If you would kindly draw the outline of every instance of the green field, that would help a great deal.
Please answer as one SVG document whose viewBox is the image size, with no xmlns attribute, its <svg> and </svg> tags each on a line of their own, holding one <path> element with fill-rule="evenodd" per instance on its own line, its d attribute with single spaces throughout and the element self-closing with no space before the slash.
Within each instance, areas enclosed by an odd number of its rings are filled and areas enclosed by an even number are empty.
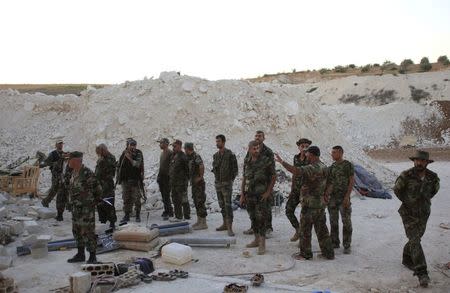
<svg viewBox="0 0 450 293">
<path fill-rule="evenodd" d="M 49 95 L 70 94 L 74 94 L 78 95 L 87 88 L 88 84 L 0 84 L 0 89 L 13 89 L 17 90 L 22 93 L 34 93 L 38 92 L 43 93 Z M 96 88 L 100 88 L 106 86 L 105 84 L 89 84 Z"/>
</svg>

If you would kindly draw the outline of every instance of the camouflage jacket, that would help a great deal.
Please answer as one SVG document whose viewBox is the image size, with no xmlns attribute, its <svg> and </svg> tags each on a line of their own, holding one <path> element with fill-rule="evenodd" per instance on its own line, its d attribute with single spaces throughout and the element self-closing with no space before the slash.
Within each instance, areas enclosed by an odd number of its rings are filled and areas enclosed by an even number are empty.
<svg viewBox="0 0 450 293">
<path fill-rule="evenodd" d="M 215 182 L 218 183 L 234 181 L 234 180 L 238 174 L 238 165 L 236 157 L 234 153 L 230 150 L 225 148 L 224 153 L 216 152 L 213 156 L 212 171 L 215 176 Z"/>
<path fill-rule="evenodd" d="M 187 157 L 184 152 L 180 151 L 181 152 L 174 153 L 170 162 L 169 168 L 169 172 L 170 184 L 173 185 L 184 185 L 188 183 L 189 177 L 189 169 Z"/>
<path fill-rule="evenodd" d="M 253 195 L 260 195 L 267 191 L 274 175 L 276 175 L 275 171 L 275 167 L 274 160 L 270 160 L 269 157 L 260 154 L 256 161 L 252 161 L 251 158 L 245 160 L 244 167 L 244 181 L 245 179 L 244 191 L 246 194 Z"/>
<path fill-rule="evenodd" d="M 71 176 L 68 189 L 70 206 L 73 212 L 77 214 L 88 214 L 95 210 L 95 206 L 100 202 L 102 195 L 102 191 L 101 187 L 96 178 L 94 173 L 88 168 L 83 165 L 77 175 L 74 171 Z"/>
<path fill-rule="evenodd" d="M 62 151 L 54 150 L 50 152 L 46 159 L 45 159 L 43 164 L 42 167 L 49 166 L 50 169 L 53 176 L 62 174 L 63 172 L 63 167 L 64 161 L 63 156 L 62 158 L 63 153 Z"/>
<path fill-rule="evenodd" d="M 119 183 L 123 181 L 132 180 L 143 180 L 144 172 L 144 164 L 143 153 L 137 148 L 131 155 L 133 162 L 130 162 L 125 156 L 125 152 L 123 152 L 119 160 L 118 165 L 117 174 Z"/>
<path fill-rule="evenodd" d="M 291 192 L 296 194 L 299 195 L 300 193 L 302 182 L 302 176 L 295 176 L 293 186 L 293 188 Z M 300 168 L 300 167 L 308 165 L 308 161 L 306 160 L 306 156 L 302 161 L 300 154 L 298 154 L 294 156 L 293 162 L 293 166 Z"/>
<path fill-rule="evenodd" d="M 105 196 L 111 196 L 114 190 L 114 177 L 116 170 L 117 162 L 114 155 L 109 154 L 104 157 L 100 157 L 97 161 L 97 164 L 95 170 L 95 175 L 100 184 L 102 188 L 103 194 Z"/>
<path fill-rule="evenodd" d="M 189 172 L 189 177 L 192 185 L 193 181 L 194 183 L 194 178 L 198 177 L 200 174 L 200 165 L 204 164 L 203 163 L 203 161 L 200 155 L 195 152 L 194 151 L 191 155 L 187 155 Z"/>
<path fill-rule="evenodd" d="M 437 174 L 426 168 L 425 176 L 422 180 L 417 173 L 414 167 L 401 173 L 395 183 L 394 192 L 402 203 L 402 208 L 429 211 L 431 204 L 431 198 L 439 191 L 440 185 L 440 180 Z"/>
<path fill-rule="evenodd" d="M 338 199 L 343 199 L 348 190 L 351 175 L 354 176 L 354 167 L 352 163 L 346 160 L 341 161 L 343 162 L 334 162 L 328 169 L 328 177 L 327 186 L 331 186 L 330 198 L 336 197 Z"/>
<path fill-rule="evenodd" d="M 161 152 L 160 159 L 160 163 L 159 167 L 158 178 L 162 176 L 169 176 L 169 168 L 173 153 L 172 151 L 168 149 L 166 152 Z"/>
<path fill-rule="evenodd" d="M 320 209 L 325 207 L 325 204 L 322 199 L 325 191 L 327 179 L 327 174 L 328 174 L 326 165 L 323 162 L 319 161 L 305 166 L 300 167 L 302 179 L 301 193 L 302 203 L 302 207 L 307 207 L 315 209 Z"/>
</svg>

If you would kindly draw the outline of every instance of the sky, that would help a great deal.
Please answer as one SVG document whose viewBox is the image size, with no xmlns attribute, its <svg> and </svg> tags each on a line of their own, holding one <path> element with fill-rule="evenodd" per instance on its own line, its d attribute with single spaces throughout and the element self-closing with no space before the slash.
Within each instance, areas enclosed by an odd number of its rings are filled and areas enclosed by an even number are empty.
<svg viewBox="0 0 450 293">
<path fill-rule="evenodd" d="M 115 83 L 153 77 L 157 78 L 162 71 L 178 71 L 184 74 L 215 80 L 220 79 L 237 79 L 261 76 L 267 73 L 298 71 L 310 69 L 331 68 L 337 65 L 383 63 L 386 59 L 399 63 L 407 57 L 417 62 L 425 55 L 433 62 L 441 55 L 450 55 L 450 1 L 446 0 L 338 0 L 316 0 L 312 1 L 294 0 L 277 0 L 273 1 L 257 0 L 166 0 L 162 1 L 138 0 L 119 1 L 113 0 L 1 0 L 0 5 L 0 83 Z"/>
</svg>

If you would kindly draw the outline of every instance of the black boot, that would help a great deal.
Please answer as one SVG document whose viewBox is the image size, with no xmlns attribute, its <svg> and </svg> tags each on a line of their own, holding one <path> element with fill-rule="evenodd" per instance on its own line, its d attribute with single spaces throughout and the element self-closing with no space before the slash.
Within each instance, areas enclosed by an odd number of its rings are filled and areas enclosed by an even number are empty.
<svg viewBox="0 0 450 293">
<path fill-rule="evenodd" d="M 63 221 L 63 211 L 58 211 L 57 214 L 58 215 L 54 218 L 58 221 Z"/>
<path fill-rule="evenodd" d="M 116 227 L 115 226 L 115 222 L 110 222 L 110 223 L 109 227 L 114 231 Z"/>
<path fill-rule="evenodd" d="M 130 214 L 129 213 L 125 213 L 124 217 L 122 218 L 121 222 L 129 222 L 130 220 Z"/>
<path fill-rule="evenodd" d="M 76 255 L 70 259 L 68 259 L 68 263 L 72 263 L 83 262 L 85 261 L 85 248 L 83 247 L 78 247 L 78 251 Z"/>
<path fill-rule="evenodd" d="M 136 213 L 136 222 L 139 222 L 137 223 L 141 222 L 140 213 Z"/>
<path fill-rule="evenodd" d="M 85 263 L 90 264 L 94 264 L 98 263 L 96 256 L 96 253 L 94 252 L 90 252 L 90 255 L 88 261 Z"/>
</svg>

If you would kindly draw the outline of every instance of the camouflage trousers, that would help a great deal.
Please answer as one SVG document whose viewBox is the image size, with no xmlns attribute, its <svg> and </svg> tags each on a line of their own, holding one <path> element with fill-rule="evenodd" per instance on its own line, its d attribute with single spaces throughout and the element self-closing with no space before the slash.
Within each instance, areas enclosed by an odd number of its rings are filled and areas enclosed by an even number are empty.
<svg viewBox="0 0 450 293">
<path fill-rule="evenodd" d="M 67 190 L 63 187 L 61 187 L 58 192 L 56 196 L 56 208 L 59 213 L 63 213 L 66 207 L 68 200 L 68 194 Z"/>
<path fill-rule="evenodd" d="M 176 219 L 183 219 L 183 215 L 185 219 L 190 219 L 190 207 L 187 192 L 187 182 L 186 184 L 178 185 L 171 185 L 171 196 L 174 207 L 174 211 Z"/>
<path fill-rule="evenodd" d="M 46 197 L 41 201 L 47 205 L 50 204 L 50 203 L 58 193 L 58 192 L 62 186 L 60 175 L 61 174 L 52 174 L 51 185 L 51 186 Z"/>
<path fill-rule="evenodd" d="M 223 218 L 233 220 L 232 198 L 233 186 L 233 181 L 228 181 L 230 182 L 216 182 L 215 185 L 217 196 L 217 197 Z"/>
<path fill-rule="evenodd" d="M 271 210 L 271 204 L 270 199 L 262 201 L 260 195 L 251 195 L 247 194 L 245 198 L 248 212 L 251 222 L 251 228 L 253 229 L 254 233 L 259 235 L 265 237 L 268 226 L 268 211 Z"/>
<path fill-rule="evenodd" d="M 307 259 L 312 258 L 313 255 L 311 247 L 312 233 L 312 228 L 314 227 L 322 254 L 323 255 L 328 258 L 334 258 L 334 251 L 331 240 L 326 223 L 326 218 L 325 209 L 311 209 L 313 208 L 302 207 L 301 213 L 300 224 L 301 233 L 303 236 L 300 242 L 300 253 L 303 257 Z"/>
<path fill-rule="evenodd" d="M 426 259 L 421 244 L 421 239 L 425 232 L 428 219 L 430 214 L 429 209 L 424 212 L 417 210 L 408 209 L 402 205 L 399 211 L 404 227 L 408 241 L 404 247 L 403 252 L 403 264 L 413 269 L 415 274 L 416 275 L 420 276 L 428 273 Z"/>
<path fill-rule="evenodd" d="M 97 244 L 95 232 L 95 207 L 72 207 L 72 231 L 78 247 L 86 247 L 87 251 L 92 252 L 96 251 Z"/>
<path fill-rule="evenodd" d="M 295 211 L 300 202 L 300 198 L 298 193 L 291 192 L 286 203 L 285 212 L 285 213 L 291 224 L 295 229 L 298 229 L 300 225 L 297 216 L 295 215 Z"/>
<path fill-rule="evenodd" d="M 351 246 L 352 234 L 352 225 L 351 216 L 352 210 L 351 206 L 346 209 L 343 205 L 341 201 L 334 203 L 330 203 L 328 206 L 328 210 L 330 218 L 330 234 L 332 241 L 334 247 L 339 247 L 340 243 L 339 234 L 339 213 L 342 219 L 343 229 L 343 245 L 345 249 Z"/>
<path fill-rule="evenodd" d="M 123 209 L 126 215 L 127 214 L 131 214 L 133 209 L 133 205 L 135 208 L 136 214 L 140 213 L 141 209 L 141 192 L 139 186 L 139 182 L 136 180 L 129 180 L 121 183 L 122 187 Z"/>
<path fill-rule="evenodd" d="M 269 229 L 273 231 L 272 220 L 272 208 L 274 205 L 274 201 L 273 192 L 268 199 L 268 203 L 266 206 L 267 212 L 266 210 L 267 215 L 266 228 L 266 230 L 270 230 Z"/>
<path fill-rule="evenodd" d="M 169 176 L 158 176 L 157 181 L 161 195 L 162 195 L 162 199 L 164 207 L 164 211 L 170 216 L 173 215 L 173 211 L 172 202 L 170 196 L 170 189 Z"/>
<path fill-rule="evenodd" d="M 109 220 L 111 224 L 114 224 L 117 220 L 116 212 L 115 207 L 115 201 L 114 194 L 110 194 L 108 197 L 108 195 L 104 196 L 102 202 L 97 205 L 98 216 L 101 223 L 105 223 Z M 107 202 L 103 201 L 106 200 Z"/>
<path fill-rule="evenodd" d="M 203 218 L 207 217 L 207 213 L 205 204 L 206 200 L 205 185 L 205 181 L 202 179 L 201 181 L 195 184 L 194 182 L 192 185 L 192 194 L 194 205 L 196 209 L 197 216 Z"/>
</svg>

